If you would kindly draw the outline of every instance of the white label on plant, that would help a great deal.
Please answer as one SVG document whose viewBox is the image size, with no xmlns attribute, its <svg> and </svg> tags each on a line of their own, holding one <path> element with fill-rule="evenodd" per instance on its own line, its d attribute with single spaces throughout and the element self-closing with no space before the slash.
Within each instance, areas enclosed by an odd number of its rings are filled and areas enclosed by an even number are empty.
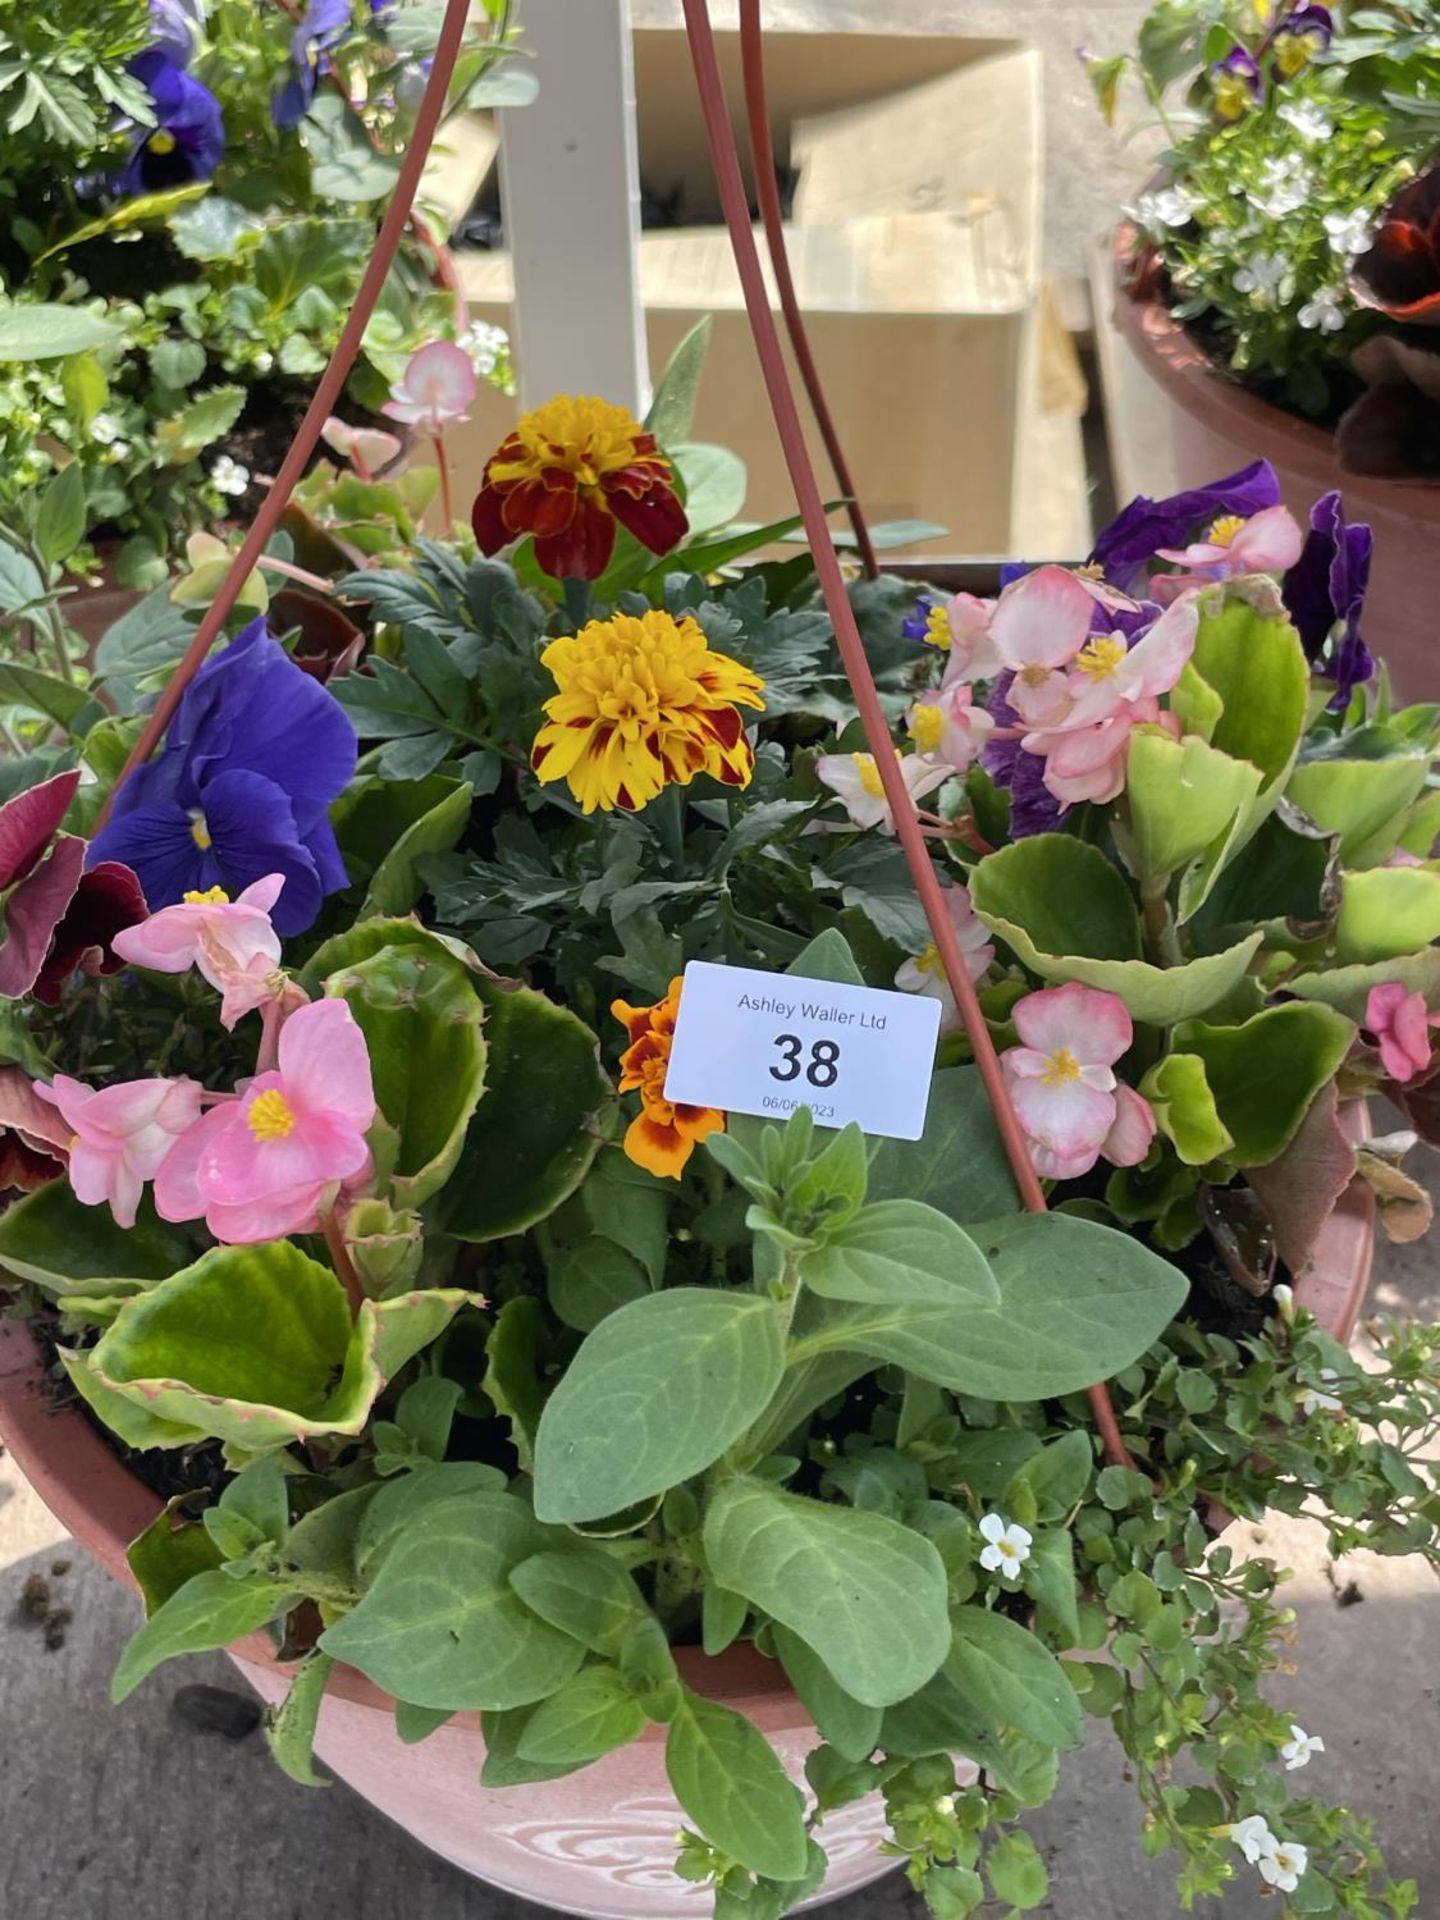
<svg viewBox="0 0 1440 1920">
<path fill-rule="evenodd" d="M 934 998 L 692 960 L 687 967 L 665 1087 L 669 1101 L 784 1121 L 799 1105 L 809 1106 L 817 1124 L 837 1128 L 854 1121 L 868 1134 L 915 1140 L 923 1133 L 941 1010 Z"/>
</svg>

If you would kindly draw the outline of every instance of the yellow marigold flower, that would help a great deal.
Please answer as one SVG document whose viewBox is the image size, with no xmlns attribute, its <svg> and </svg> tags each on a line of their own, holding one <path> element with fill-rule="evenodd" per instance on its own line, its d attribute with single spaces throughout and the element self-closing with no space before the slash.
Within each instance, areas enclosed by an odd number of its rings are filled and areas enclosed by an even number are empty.
<svg viewBox="0 0 1440 1920">
<path fill-rule="evenodd" d="M 621 1057 L 620 1092 L 640 1092 L 642 1108 L 627 1130 L 622 1147 L 631 1160 L 659 1178 L 679 1178 L 697 1142 L 726 1127 L 726 1115 L 720 1110 L 677 1104 L 666 1099 L 664 1089 L 679 1006 L 682 978 L 673 979 L 665 999 L 647 1008 L 635 1008 L 618 999 L 612 1003 L 612 1014 L 626 1026 L 631 1043 Z"/>
<path fill-rule="evenodd" d="M 748 786 L 755 763 L 738 706 L 763 710 L 763 682 L 753 672 L 727 656 L 712 651 L 698 622 L 649 609 L 639 617 L 619 614 L 552 641 L 540 656 L 560 691 L 543 705 L 548 721 L 535 738 L 531 766 L 543 783 L 564 778 L 585 812 L 641 809 L 671 783 L 687 784 L 701 771 L 732 787 Z"/>
</svg>

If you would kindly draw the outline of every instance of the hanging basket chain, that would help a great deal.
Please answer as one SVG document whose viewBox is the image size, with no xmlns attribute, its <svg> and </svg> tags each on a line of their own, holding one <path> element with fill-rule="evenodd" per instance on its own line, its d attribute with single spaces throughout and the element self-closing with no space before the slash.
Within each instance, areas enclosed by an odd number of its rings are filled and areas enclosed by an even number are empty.
<svg viewBox="0 0 1440 1920">
<path fill-rule="evenodd" d="M 765 84 L 761 0 L 740 0 L 740 38 L 744 92 L 756 192 L 773 273 L 791 345 L 837 486 L 843 495 L 865 578 L 877 579 L 879 567 L 862 503 L 829 407 L 796 292 L 787 250 Z"/>
<path fill-rule="evenodd" d="M 339 400 L 409 220 L 421 177 L 446 104 L 449 87 L 467 30 L 471 0 L 447 0 L 444 19 L 412 135 L 372 253 L 341 335 L 278 473 L 180 663 L 149 716 L 96 822 L 102 827 L 125 781 L 149 758 L 165 732 L 184 693 L 220 635 L 246 581 L 261 558 L 320 439 L 321 429 Z"/>
<path fill-rule="evenodd" d="M 770 304 L 752 225 L 706 0 L 683 0 L 683 11 L 712 162 L 758 356 L 786 464 L 848 679 L 909 869 L 972 1048 L 1023 1204 L 1030 1213 L 1046 1213 L 1047 1205 L 931 859 L 917 809 L 904 780 L 826 520 L 824 504 L 811 462 Z M 1109 1460 L 1131 1465 L 1106 1386 L 1099 1382 L 1088 1390 L 1093 1416 Z M 752 77 L 761 79 L 758 0 L 749 0 L 752 57 L 745 67 L 752 140 L 761 125 L 767 150 L 769 135 L 762 94 L 749 93 Z M 759 151 L 754 154 L 757 183 L 768 174 Z"/>
</svg>

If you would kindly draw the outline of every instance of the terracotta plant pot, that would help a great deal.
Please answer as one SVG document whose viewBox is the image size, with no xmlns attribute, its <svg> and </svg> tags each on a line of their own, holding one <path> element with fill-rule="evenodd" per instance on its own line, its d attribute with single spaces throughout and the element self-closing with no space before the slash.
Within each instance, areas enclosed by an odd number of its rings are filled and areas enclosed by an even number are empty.
<svg viewBox="0 0 1440 1920">
<path fill-rule="evenodd" d="M 1116 324 L 1140 362 L 1166 398 L 1176 479 L 1181 489 L 1202 486 L 1263 456 L 1276 469 L 1284 501 L 1304 526 L 1316 498 L 1339 487 L 1348 519 L 1370 523 L 1375 533 L 1375 554 L 1363 628 L 1368 645 L 1389 666 L 1396 689 L 1409 701 L 1440 699 L 1440 652 L 1433 611 L 1440 602 L 1440 486 L 1433 481 L 1398 482 L 1342 472 L 1330 430 L 1269 403 L 1246 390 L 1173 319 L 1153 274 L 1132 285 L 1135 230 L 1122 226 L 1116 239 Z"/>
<path fill-rule="evenodd" d="M 704 1914 L 707 1894 L 673 1875 L 674 1834 L 683 1819 L 665 1780 L 662 1732 L 653 1728 L 630 1746 L 557 1783 L 487 1791 L 477 1784 L 483 1748 L 476 1714 L 461 1714 L 420 1745 L 405 1746 L 395 1737 L 392 1702 L 357 1671 L 336 1668 L 321 1713 L 316 1749 L 321 1760 L 368 1801 L 441 1856 L 491 1884 L 574 1915 L 606 1920 L 683 1920 Z M 40 1352 L 26 1325 L 0 1318 L 0 1434 L 41 1499 L 78 1541 L 117 1578 L 129 1580 L 124 1549 L 160 1511 L 160 1502 L 129 1473 L 85 1417 L 53 1405 Z M 684 1649 L 677 1656 L 687 1684 L 748 1714 L 771 1739 L 795 1778 L 819 1736 L 776 1665 L 747 1645 L 715 1659 Z M 1338 1339 L 1348 1339 L 1366 1294 L 1373 1250 L 1374 1204 L 1369 1189 L 1356 1181 L 1323 1228 L 1310 1269 L 1296 1284 L 1296 1295 Z M 877 1798 L 828 1816 L 821 1831 L 832 1865 L 822 1893 L 808 1906 L 855 1890 L 882 1876 L 894 1864 L 878 1853 L 885 1823 Z M 288 1682 L 263 1634 L 230 1649 L 237 1667 L 266 1700 L 282 1698 Z"/>
</svg>

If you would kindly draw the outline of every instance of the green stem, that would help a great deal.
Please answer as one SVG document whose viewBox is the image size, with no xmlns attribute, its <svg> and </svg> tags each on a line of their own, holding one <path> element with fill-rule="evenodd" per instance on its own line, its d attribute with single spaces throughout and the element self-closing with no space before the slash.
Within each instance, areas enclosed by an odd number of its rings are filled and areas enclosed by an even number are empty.
<svg viewBox="0 0 1440 1920">
<path fill-rule="evenodd" d="M 1143 880 L 1141 887 L 1142 916 L 1147 954 L 1153 964 L 1162 967 L 1180 966 L 1185 961 L 1168 901 L 1168 880 L 1163 877 Z"/>
<path fill-rule="evenodd" d="M 677 784 L 672 783 L 650 804 L 657 838 L 676 879 L 683 877 L 685 869 L 684 836 L 685 829 L 684 816 L 685 799 L 683 789 Z"/>
</svg>

